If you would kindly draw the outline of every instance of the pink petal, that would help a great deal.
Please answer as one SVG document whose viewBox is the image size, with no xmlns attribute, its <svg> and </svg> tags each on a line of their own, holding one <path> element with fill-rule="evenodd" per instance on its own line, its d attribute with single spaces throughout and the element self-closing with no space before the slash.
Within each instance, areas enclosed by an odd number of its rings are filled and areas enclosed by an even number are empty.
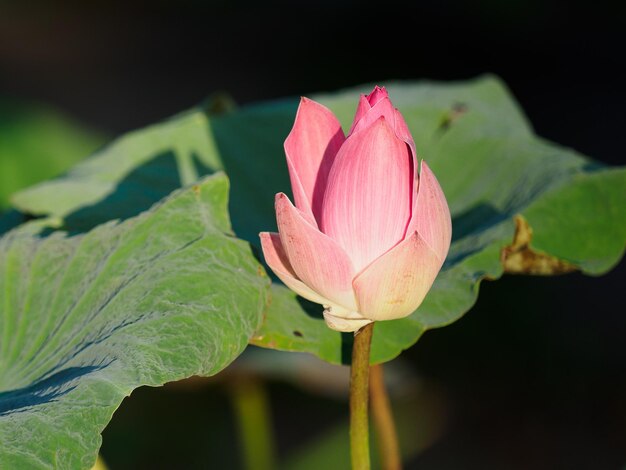
<svg viewBox="0 0 626 470">
<path fill-rule="evenodd" d="M 327 304 L 330 302 L 318 294 L 298 279 L 287 257 L 278 233 L 261 232 L 260 236 L 262 248 L 266 263 L 284 284 L 299 295 L 313 302 L 321 304 Z"/>
<path fill-rule="evenodd" d="M 353 122 L 349 134 L 353 132 L 354 127 L 360 120 L 371 108 L 371 106 L 366 95 L 361 94 Z"/>
<path fill-rule="evenodd" d="M 345 139 L 340 123 L 329 109 L 318 103 L 303 97 L 300 103 L 293 127 L 284 144 L 294 199 L 297 207 L 305 213 L 310 213 L 313 217 L 317 217 L 321 210 L 327 177 L 337 152 Z"/>
<path fill-rule="evenodd" d="M 349 137 L 339 151 L 329 177 L 324 202 L 321 229 L 341 246 L 351 259 L 357 272 L 391 248 L 403 238 L 410 218 L 412 181 L 412 159 L 405 143 L 396 137 L 393 131 L 382 117 L 370 127 Z"/>
<path fill-rule="evenodd" d="M 418 193 L 414 201 L 411 221 L 406 233 L 417 231 L 434 251 L 440 259 L 441 263 L 445 260 L 450 246 L 452 230 L 450 213 L 445 196 L 437 180 L 425 161 L 421 161 Z"/>
<path fill-rule="evenodd" d="M 371 107 L 373 107 L 380 101 L 385 98 L 388 98 L 388 93 L 384 87 L 379 87 L 377 84 L 372 91 L 367 97 L 367 99 Z"/>
<path fill-rule="evenodd" d="M 286 195 L 279 193 L 276 197 L 276 211 L 278 227 L 282 246 L 297 278 L 312 290 L 331 302 L 350 310 L 356 310 L 356 304 L 351 283 L 354 276 L 353 266 L 349 258 L 336 242 L 305 220 L 300 211 L 293 206 Z"/>
<path fill-rule="evenodd" d="M 366 318 L 373 320 L 387 320 L 401 318 L 409 315 L 419 307 L 435 279 L 439 271 L 441 264 L 439 258 L 416 231 L 401 243 L 375 261 L 356 277 L 353 283 L 359 307 L 359 312 Z"/>
<path fill-rule="evenodd" d="M 409 129 L 401 113 L 392 104 L 385 91 L 385 96 L 373 107 L 367 110 L 364 110 L 368 103 L 367 98 L 362 96 L 349 135 L 359 131 L 369 126 L 375 121 L 383 115 L 394 130 L 398 138 L 404 141 L 411 149 L 414 162 L 414 172 L 417 177 L 417 157 L 416 146 Z"/>
<path fill-rule="evenodd" d="M 395 128 L 395 111 L 389 98 L 385 96 L 378 101 L 366 112 L 360 116 L 358 120 L 356 116 L 349 134 L 351 135 L 370 126 L 382 116 L 393 129 Z"/>
<path fill-rule="evenodd" d="M 399 138 L 407 143 L 411 149 L 413 154 L 415 176 L 417 176 L 417 157 L 416 146 L 409 129 L 402 115 L 398 109 L 394 109 L 395 121 L 394 129 L 396 134 Z"/>
<path fill-rule="evenodd" d="M 384 87 L 375 86 L 373 90 L 369 95 L 365 95 L 361 94 L 353 122 L 350 132 L 351 134 L 355 126 L 367 112 L 381 100 L 387 98 L 388 100 L 388 93 Z"/>
</svg>

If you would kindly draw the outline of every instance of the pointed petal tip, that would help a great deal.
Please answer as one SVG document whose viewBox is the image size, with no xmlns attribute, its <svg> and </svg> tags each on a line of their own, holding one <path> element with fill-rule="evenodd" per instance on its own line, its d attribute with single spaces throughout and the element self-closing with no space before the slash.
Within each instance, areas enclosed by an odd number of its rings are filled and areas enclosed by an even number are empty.
<svg viewBox="0 0 626 470">
<path fill-rule="evenodd" d="M 286 155 L 292 190 L 296 207 L 309 214 L 312 219 L 319 213 L 327 177 L 335 157 L 345 138 L 341 125 L 334 114 L 325 106 L 315 101 L 303 96 L 300 101 L 292 128 L 284 142 L 284 150 Z"/>
<path fill-rule="evenodd" d="M 280 192 L 275 195 L 275 208 L 277 219 L 281 213 L 289 207 L 294 207 L 295 210 L 297 210 L 287 195 L 282 192 Z"/>
<path fill-rule="evenodd" d="M 305 96 L 301 96 L 300 98 L 299 107 L 300 110 L 300 107 L 308 106 L 314 104 L 320 104 Z"/>
<path fill-rule="evenodd" d="M 370 94 L 367 99 L 360 101 L 356 116 L 351 129 L 350 134 L 358 132 L 365 128 L 369 127 L 382 116 L 386 117 L 388 125 L 404 140 L 407 140 L 404 134 L 408 134 L 408 131 L 404 131 L 404 125 L 401 134 L 396 128 L 398 125 L 398 119 L 394 110 L 393 105 L 386 94 L 377 93 L 377 96 L 374 100 Z"/>
<path fill-rule="evenodd" d="M 420 166 L 420 174 L 424 173 L 423 174 L 432 179 L 437 183 L 437 185 L 441 191 L 441 195 L 443 196 L 443 192 L 440 187 L 438 180 L 425 159 L 421 158 L 419 162 Z"/>
<path fill-rule="evenodd" d="M 374 130 L 379 130 L 395 135 L 393 128 L 393 124 L 384 115 L 380 115 L 373 120 L 368 123 L 364 121 L 356 124 L 350 134 L 353 135 L 360 133 L 364 134 L 370 131 Z"/>
<path fill-rule="evenodd" d="M 386 98 L 388 99 L 388 93 L 385 88 L 378 85 L 376 85 L 373 89 L 371 93 L 367 95 L 368 103 L 373 107 L 380 101 Z"/>
<path fill-rule="evenodd" d="M 385 132 L 391 134 L 394 138 L 398 138 L 394 130 L 393 126 L 393 122 L 389 122 L 391 121 L 384 115 L 380 115 L 374 122 L 374 125 L 378 125 L 381 130 L 384 129 Z"/>
<path fill-rule="evenodd" d="M 315 107 L 323 110 L 332 113 L 329 108 L 322 104 L 312 99 L 305 96 L 301 96 L 300 98 L 299 107 L 298 111 L 299 111 L 301 107 Z"/>
<path fill-rule="evenodd" d="M 307 122 L 307 127 L 312 123 L 319 123 L 323 121 L 330 121 L 330 126 L 333 127 L 340 126 L 333 113 L 329 108 L 318 102 L 305 96 L 301 96 L 292 128 L 285 141 L 285 145 L 296 132 L 298 125 L 303 119 Z"/>
</svg>

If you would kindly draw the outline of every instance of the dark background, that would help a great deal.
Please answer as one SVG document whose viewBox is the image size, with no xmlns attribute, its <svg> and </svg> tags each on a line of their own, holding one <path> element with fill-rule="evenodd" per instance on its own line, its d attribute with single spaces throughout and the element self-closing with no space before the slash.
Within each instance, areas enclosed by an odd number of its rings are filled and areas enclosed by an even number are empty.
<svg viewBox="0 0 626 470">
<path fill-rule="evenodd" d="M 609 164 L 625 164 L 624 141 L 626 98 L 624 59 L 626 4 L 597 2 L 582 5 L 535 0 L 457 2 L 450 1 L 357 3 L 342 1 L 269 2 L 187 1 L 173 2 L 0 2 L 0 95 L 52 104 L 91 126 L 115 134 L 143 126 L 195 105 L 211 92 L 226 91 L 240 104 L 288 95 L 306 94 L 388 79 L 466 79 L 489 71 L 503 77 L 528 115 L 538 134 Z M 441 439 L 410 462 L 412 469 L 554 469 L 620 469 L 626 464 L 626 319 L 623 306 L 626 266 L 624 262 L 603 278 L 588 278 L 578 274 L 546 279 L 511 277 L 483 285 L 478 305 L 455 325 L 429 333 L 405 355 L 416 374 L 438 383 L 448 396 L 449 422 Z M 175 432 L 179 439 L 204 427 L 182 391 L 143 391 L 122 407 L 105 435 L 103 452 L 113 469 L 125 467 L 120 445 L 132 432 L 147 433 L 139 423 L 129 430 L 128 423 L 156 415 L 155 408 L 165 407 L 175 416 L 186 416 Z M 271 386 L 281 455 L 297 444 L 292 413 L 309 414 L 313 429 L 322 428 L 321 420 L 338 420 L 345 407 L 285 386 Z M 160 425 L 153 423 L 143 442 L 123 451 L 129 453 L 148 452 L 138 460 L 147 468 L 172 467 L 172 454 L 183 451 L 176 445 L 160 445 L 172 441 L 172 422 Z M 219 439 L 223 453 L 236 447 L 227 430 Z M 226 400 L 222 390 L 205 392 L 215 400 Z M 205 419 L 229 420 L 218 412 Z M 207 436 L 205 446 L 216 445 Z M 170 408 L 180 406 L 180 415 Z"/>
</svg>

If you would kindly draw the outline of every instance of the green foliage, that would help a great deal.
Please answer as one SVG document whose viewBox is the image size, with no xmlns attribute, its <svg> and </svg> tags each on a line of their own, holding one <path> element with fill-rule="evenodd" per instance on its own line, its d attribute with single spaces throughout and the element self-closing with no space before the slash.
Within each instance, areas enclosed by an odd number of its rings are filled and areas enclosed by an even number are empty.
<svg viewBox="0 0 626 470">
<path fill-rule="evenodd" d="M 8 207 L 10 195 L 16 191 L 38 182 L 58 175 L 95 150 L 103 141 L 102 137 L 85 129 L 57 112 L 40 106 L 18 104 L 5 99 L 0 99 L 0 211 Z"/>
<path fill-rule="evenodd" d="M 0 241 L 0 468 L 88 468 L 94 463 L 104 427 L 125 396 L 141 385 L 155 386 L 194 375 L 212 375 L 221 370 L 243 351 L 252 333 L 258 328 L 265 308 L 268 280 L 246 243 L 233 237 L 227 212 L 228 182 L 224 175 L 214 175 L 185 190 L 179 190 L 148 211 L 120 223 L 112 221 L 81 235 L 71 236 L 63 232 L 39 233 L 41 225 L 26 224 L 5 234 Z"/>
</svg>

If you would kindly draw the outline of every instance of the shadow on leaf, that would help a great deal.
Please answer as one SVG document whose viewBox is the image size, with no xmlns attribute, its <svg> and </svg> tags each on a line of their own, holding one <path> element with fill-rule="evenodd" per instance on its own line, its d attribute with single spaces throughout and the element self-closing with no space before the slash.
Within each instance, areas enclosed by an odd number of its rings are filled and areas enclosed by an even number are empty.
<svg viewBox="0 0 626 470">
<path fill-rule="evenodd" d="M 91 366 L 69 367 L 33 384 L 22 388 L 0 392 L 0 416 L 18 412 L 26 408 L 56 401 L 60 397 L 68 393 L 74 389 L 79 379 L 93 372 L 104 368 L 108 364 L 97 366 L 93 365 Z"/>
<path fill-rule="evenodd" d="M 137 215 L 180 187 L 181 180 L 176 159 L 176 154 L 172 151 L 167 151 L 154 157 L 144 164 L 136 168 L 117 184 L 115 190 L 102 200 L 92 205 L 81 208 L 67 216 L 63 227 L 71 233 L 80 233 L 88 231 L 98 225 L 113 219 L 124 220 Z"/>
</svg>

